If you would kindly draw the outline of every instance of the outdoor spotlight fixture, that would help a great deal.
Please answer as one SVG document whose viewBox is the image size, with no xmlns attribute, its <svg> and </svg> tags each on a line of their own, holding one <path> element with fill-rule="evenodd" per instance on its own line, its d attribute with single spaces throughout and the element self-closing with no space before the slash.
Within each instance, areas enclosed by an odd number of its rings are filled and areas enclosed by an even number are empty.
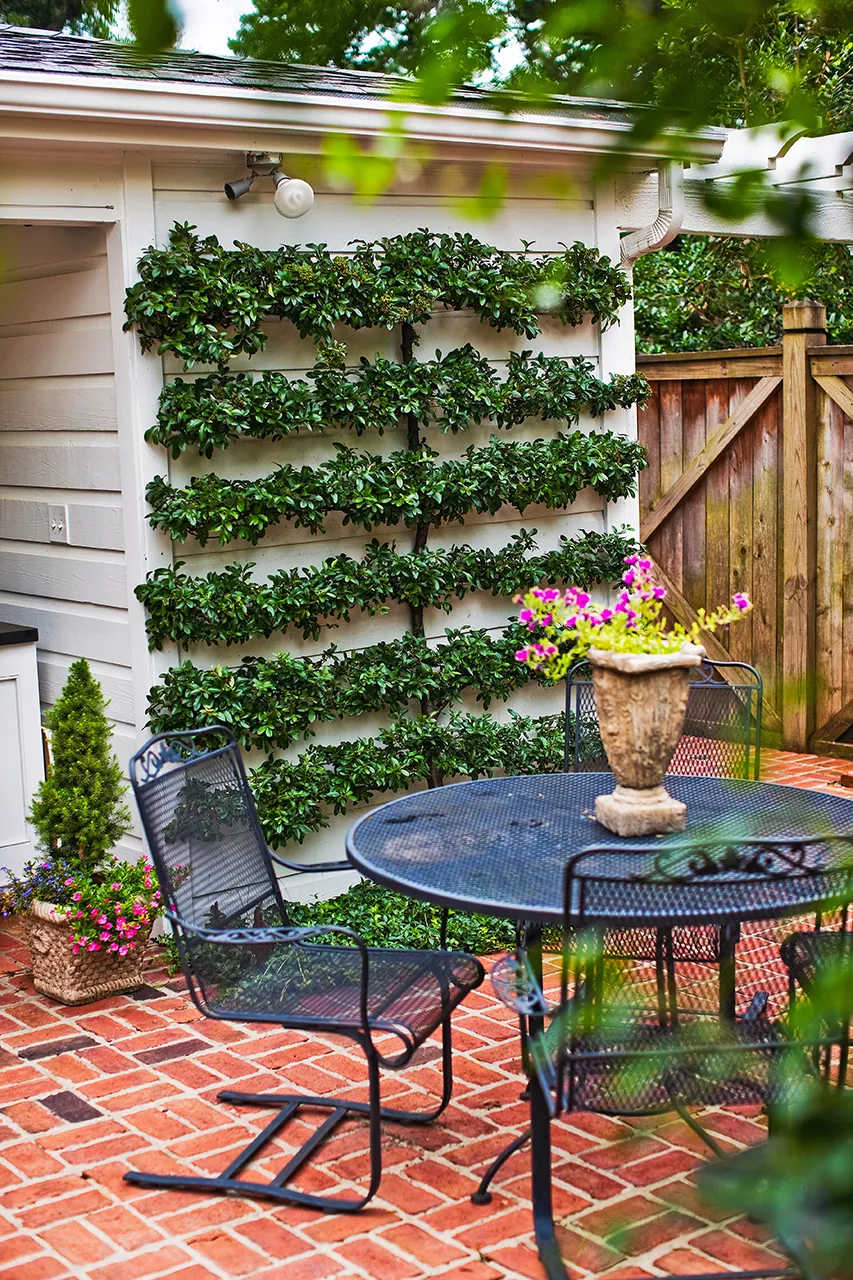
<svg viewBox="0 0 853 1280">
<path fill-rule="evenodd" d="M 290 177 L 281 171 L 282 157 L 280 153 L 248 153 L 246 159 L 249 176 L 224 184 L 224 191 L 229 201 L 236 201 L 250 190 L 257 177 L 270 177 L 275 185 L 274 206 L 280 215 L 289 218 L 299 218 L 309 211 L 314 201 L 314 191 L 308 183 L 301 179 Z"/>
</svg>

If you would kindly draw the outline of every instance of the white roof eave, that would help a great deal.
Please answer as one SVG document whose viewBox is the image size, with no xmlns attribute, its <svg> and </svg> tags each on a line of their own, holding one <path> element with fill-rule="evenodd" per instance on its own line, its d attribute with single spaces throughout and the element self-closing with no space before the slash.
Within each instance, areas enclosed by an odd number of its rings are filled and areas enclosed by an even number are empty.
<svg viewBox="0 0 853 1280">
<path fill-rule="evenodd" d="M 508 115 L 490 108 L 473 108 L 455 103 L 439 106 L 309 92 L 278 92 L 204 84 L 0 70 L 0 136 L 71 140 L 152 147 L 185 145 L 189 147 L 281 149 L 289 134 L 319 143 L 324 135 L 345 133 L 379 138 L 388 132 L 389 118 L 405 117 L 406 134 L 411 140 L 476 148 L 571 153 L 590 156 L 621 149 L 628 159 L 653 164 L 676 148 L 692 163 L 713 163 L 722 152 L 725 131 L 710 128 L 686 140 L 675 133 L 645 145 L 618 141 L 631 128 L 625 121 L 527 113 Z"/>
</svg>

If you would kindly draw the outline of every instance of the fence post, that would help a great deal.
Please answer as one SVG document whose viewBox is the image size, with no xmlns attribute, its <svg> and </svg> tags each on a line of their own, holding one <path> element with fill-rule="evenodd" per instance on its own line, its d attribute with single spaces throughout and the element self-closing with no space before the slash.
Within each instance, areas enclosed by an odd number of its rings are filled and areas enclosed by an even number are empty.
<svg viewBox="0 0 853 1280">
<path fill-rule="evenodd" d="M 816 396 L 809 368 L 808 348 L 826 344 L 826 313 L 824 305 L 809 301 L 786 303 L 783 309 L 782 582 L 782 697 L 783 747 L 793 750 L 807 750 L 814 723 L 816 572 Z"/>
</svg>

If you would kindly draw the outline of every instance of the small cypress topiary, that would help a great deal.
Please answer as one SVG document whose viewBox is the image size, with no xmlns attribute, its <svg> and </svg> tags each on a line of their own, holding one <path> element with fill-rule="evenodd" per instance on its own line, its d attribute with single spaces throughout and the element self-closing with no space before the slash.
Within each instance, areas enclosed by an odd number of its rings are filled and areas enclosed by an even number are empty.
<svg viewBox="0 0 853 1280">
<path fill-rule="evenodd" d="M 111 747 L 111 734 L 103 693 L 86 660 L 82 658 L 71 664 L 67 681 L 57 702 L 45 719 L 52 732 L 53 763 L 48 777 L 41 783 L 32 805 L 29 819 L 38 832 L 45 849 L 61 857 L 64 862 L 72 860 L 93 866 L 100 862 L 130 826 L 130 811 L 122 801 L 126 788 L 121 767 Z"/>
</svg>

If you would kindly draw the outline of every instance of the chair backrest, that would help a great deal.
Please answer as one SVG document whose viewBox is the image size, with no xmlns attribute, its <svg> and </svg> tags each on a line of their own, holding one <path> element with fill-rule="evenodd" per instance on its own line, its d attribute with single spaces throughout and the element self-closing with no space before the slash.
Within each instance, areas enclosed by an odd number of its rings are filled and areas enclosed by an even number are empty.
<svg viewBox="0 0 853 1280">
<path fill-rule="evenodd" d="M 563 938 L 559 999 L 553 1025 L 531 1045 L 531 1057 L 544 1088 L 555 1096 L 557 1106 L 590 1105 L 619 1114 L 671 1108 L 663 1076 L 675 1069 L 652 1045 L 654 1020 L 644 1014 L 645 996 L 640 987 L 646 976 L 609 958 L 601 944 L 602 930 L 615 920 L 661 928 L 693 927 L 715 921 L 751 932 L 790 916 L 798 917 L 821 903 L 830 908 L 849 899 L 853 890 L 853 837 L 829 834 L 798 838 L 747 838 L 727 841 L 717 837 L 656 846 L 621 844 L 588 848 L 570 858 L 565 868 Z M 755 1102 L 749 1075 L 728 1068 L 724 1060 L 718 1085 L 731 1102 Z M 699 1020 L 720 1027 L 720 1014 L 682 1007 L 674 987 L 668 1009 L 670 1031 Z M 769 995 L 753 991 L 750 1006 L 740 1017 L 758 1032 L 758 1020 L 764 1017 Z M 735 974 L 732 954 L 728 973 L 733 1003 Z M 644 1073 L 639 1062 L 649 1047 L 653 1051 Z M 767 976 L 762 964 L 762 986 Z M 691 1042 L 699 1048 L 702 1037 Z"/>
<path fill-rule="evenodd" d="M 255 924 L 283 924 L 287 922 L 279 887 L 250 791 L 238 745 L 228 729 L 215 727 L 158 735 L 145 744 L 131 760 L 129 771 L 145 834 L 167 904 L 190 928 L 214 928 Z"/>
<path fill-rule="evenodd" d="M 763 688 L 760 674 L 747 663 L 705 660 L 692 674 L 684 731 L 670 766 L 670 772 L 719 777 L 746 778 L 759 777 Z M 565 772 L 606 771 L 608 766 L 600 738 L 589 663 L 582 660 L 572 668 L 566 679 L 566 728 L 564 766 Z"/>
</svg>

